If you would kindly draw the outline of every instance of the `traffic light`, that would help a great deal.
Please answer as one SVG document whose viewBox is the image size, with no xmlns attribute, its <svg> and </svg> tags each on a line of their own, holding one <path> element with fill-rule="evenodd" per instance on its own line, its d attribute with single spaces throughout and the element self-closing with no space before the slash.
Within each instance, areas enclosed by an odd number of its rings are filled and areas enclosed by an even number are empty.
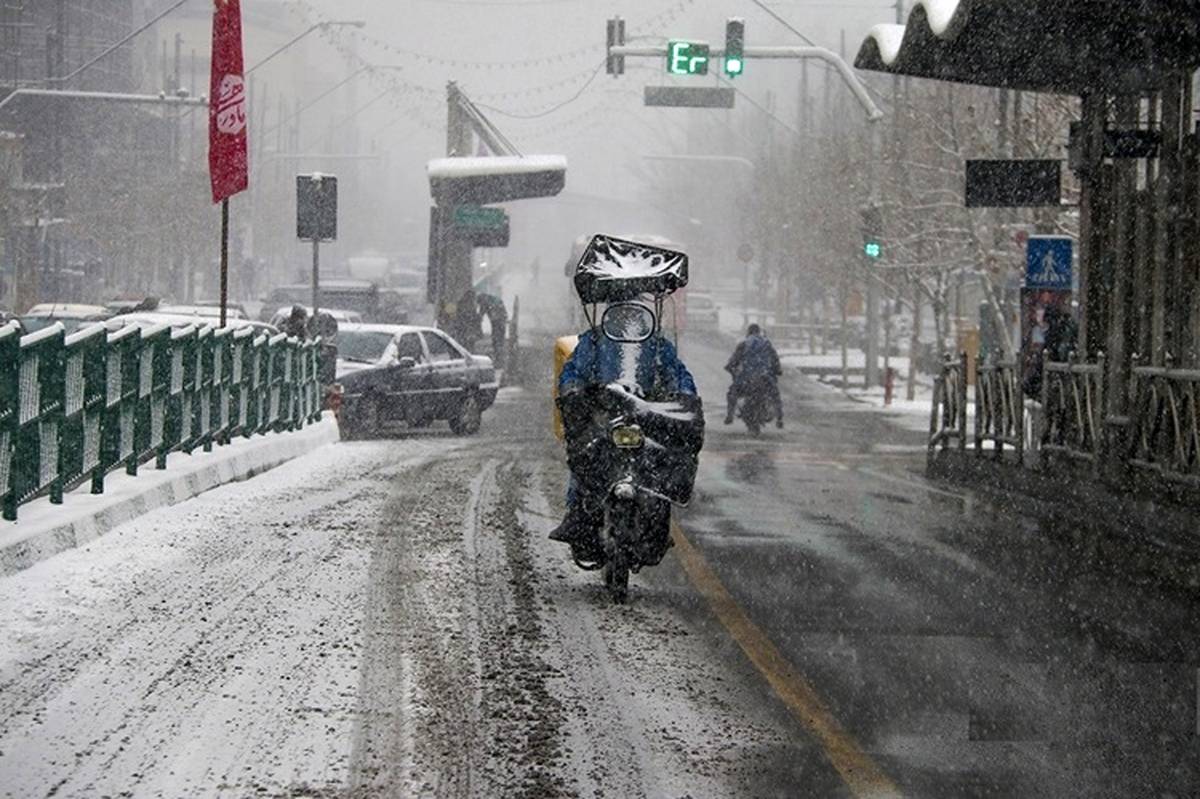
<svg viewBox="0 0 1200 799">
<path fill-rule="evenodd" d="M 881 209 L 876 205 L 865 206 L 861 211 L 862 219 L 863 251 L 865 256 L 872 260 L 878 260 L 883 256 L 882 233 L 883 222 Z"/>
<path fill-rule="evenodd" d="M 735 77 L 743 73 L 745 62 L 744 54 L 745 24 L 744 20 L 740 18 L 729 18 L 726 24 L 726 39 L 724 65 L 725 74 L 729 77 Z"/>
<path fill-rule="evenodd" d="M 615 76 L 623 75 L 625 71 L 625 57 L 620 55 L 614 55 L 610 52 L 614 46 L 624 46 L 626 42 L 626 33 L 625 20 L 620 16 L 607 20 L 607 35 L 606 40 L 608 53 L 606 61 L 606 73 Z"/>
</svg>

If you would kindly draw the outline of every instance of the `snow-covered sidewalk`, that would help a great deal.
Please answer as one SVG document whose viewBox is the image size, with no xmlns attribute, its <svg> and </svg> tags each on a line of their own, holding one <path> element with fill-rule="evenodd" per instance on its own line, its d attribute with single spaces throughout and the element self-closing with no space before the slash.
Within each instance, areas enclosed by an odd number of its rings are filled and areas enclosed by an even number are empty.
<svg viewBox="0 0 1200 799">
<path fill-rule="evenodd" d="M 228 483 L 247 479 L 337 440 L 339 436 L 336 421 L 328 414 L 323 420 L 296 432 L 237 439 L 208 453 L 198 450 L 191 455 L 175 453 L 169 457 L 167 470 L 156 470 L 153 464 L 144 465 L 136 478 L 119 471 L 111 474 L 105 480 L 105 493 L 93 496 L 88 482 L 66 494 L 62 505 L 53 505 L 45 497 L 20 507 L 17 522 L 0 522 L 0 576 L 27 568 L 39 561 L 91 541 L 118 526 L 158 508 L 176 504 Z"/>
<path fill-rule="evenodd" d="M 785 350 L 780 353 L 785 373 L 800 373 L 816 379 L 817 384 L 863 407 L 887 416 L 894 425 L 906 430 L 928 432 L 933 396 L 933 376 L 919 375 L 913 400 L 907 399 L 907 376 L 909 372 L 909 358 L 896 355 L 889 360 L 889 367 L 895 370 L 896 376 L 891 402 L 887 403 L 884 387 L 864 388 L 862 374 L 866 361 L 862 350 L 848 350 L 847 365 L 852 370 L 848 387 L 841 386 L 841 356 L 838 352 L 811 354 Z M 974 416 L 973 399 L 968 404 L 968 419 Z"/>
</svg>

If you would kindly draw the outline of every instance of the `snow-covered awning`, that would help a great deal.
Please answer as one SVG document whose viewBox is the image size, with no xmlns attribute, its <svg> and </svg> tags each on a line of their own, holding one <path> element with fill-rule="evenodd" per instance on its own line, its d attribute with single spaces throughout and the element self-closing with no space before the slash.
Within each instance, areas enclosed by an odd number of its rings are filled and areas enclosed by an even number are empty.
<svg viewBox="0 0 1200 799">
<path fill-rule="evenodd" d="M 883 24 L 873 28 L 859 50 L 855 66 L 860 69 L 985 86 L 1079 95 L 1094 91 L 1118 93 L 1156 88 L 1167 71 L 1200 67 L 1200 4 L 1191 0 L 939 0 L 917 0 L 905 25 Z"/>
<path fill-rule="evenodd" d="M 567 160 L 564 156 L 518 156 L 443 158 L 430 161 L 427 167 L 433 196 L 438 205 L 475 204 L 487 204 L 520 199 L 555 196 L 564 189 Z"/>
</svg>

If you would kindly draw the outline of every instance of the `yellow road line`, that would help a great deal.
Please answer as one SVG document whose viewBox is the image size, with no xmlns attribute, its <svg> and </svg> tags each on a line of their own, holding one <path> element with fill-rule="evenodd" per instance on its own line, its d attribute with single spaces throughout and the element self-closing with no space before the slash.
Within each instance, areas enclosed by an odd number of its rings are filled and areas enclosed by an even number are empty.
<svg viewBox="0 0 1200 799">
<path fill-rule="evenodd" d="M 817 739 L 828 758 L 854 796 L 864 799 L 878 799 L 901 796 L 897 787 L 868 756 L 825 706 L 811 685 L 784 657 L 761 629 L 753 623 L 729 593 L 702 555 L 686 537 L 679 525 L 672 522 L 672 533 L 677 553 L 692 583 L 705 596 L 717 617 L 790 711 Z"/>
</svg>

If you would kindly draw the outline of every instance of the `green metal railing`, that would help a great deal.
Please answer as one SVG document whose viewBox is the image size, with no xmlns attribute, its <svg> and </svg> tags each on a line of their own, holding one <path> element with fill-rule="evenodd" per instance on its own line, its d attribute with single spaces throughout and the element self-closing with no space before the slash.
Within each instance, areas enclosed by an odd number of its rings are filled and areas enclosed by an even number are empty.
<svg viewBox="0 0 1200 799">
<path fill-rule="evenodd" d="M 90 479 L 92 493 L 104 493 L 106 475 L 122 467 L 132 476 L 149 461 L 164 470 L 171 453 L 210 450 L 235 438 L 300 428 L 320 418 L 319 341 L 301 342 L 282 336 L 255 335 L 251 329 L 176 328 L 127 326 L 111 331 L 98 324 L 65 338 L 61 324 L 22 338 L 15 324 L 0 327 L 0 511 L 4 520 L 16 521 L 18 506 L 46 494 L 52 503 L 62 503 L 64 492 Z"/>
</svg>

